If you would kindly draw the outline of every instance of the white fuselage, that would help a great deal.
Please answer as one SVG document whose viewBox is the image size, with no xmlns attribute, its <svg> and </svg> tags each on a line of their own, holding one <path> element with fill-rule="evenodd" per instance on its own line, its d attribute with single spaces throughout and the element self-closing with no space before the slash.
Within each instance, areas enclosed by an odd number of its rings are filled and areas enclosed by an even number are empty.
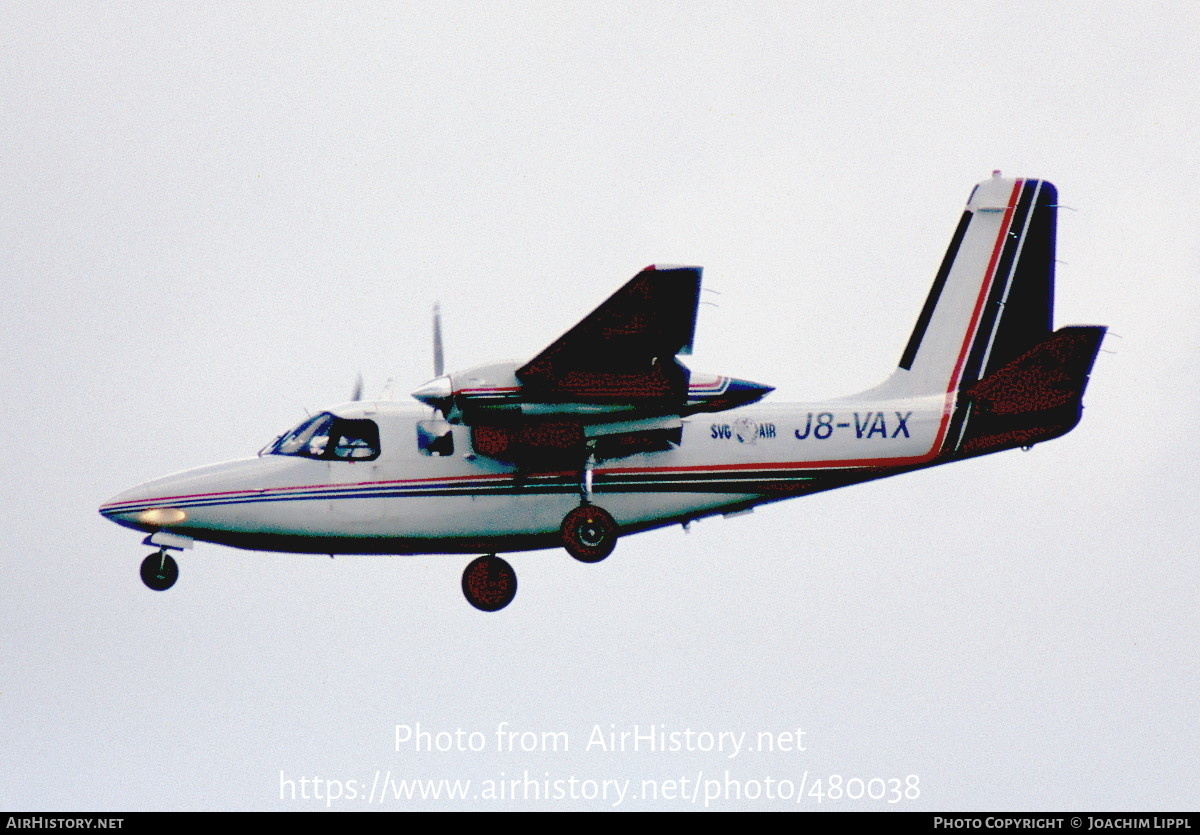
<svg viewBox="0 0 1200 835">
<path fill-rule="evenodd" d="M 766 395 L 770 387 L 729 378 L 692 376 L 674 357 L 691 346 L 701 274 L 698 267 L 649 266 L 560 338 L 523 366 L 500 364 L 439 377 L 414 394 L 455 424 L 400 403 L 354 402 L 315 416 L 278 439 L 269 454 L 158 479 L 118 496 L 100 508 L 104 516 L 162 539 L 174 535 L 250 548 L 319 553 L 490 553 L 565 545 L 592 559 L 613 530 L 628 533 L 882 477 L 929 465 L 1056 437 L 1075 425 L 1102 327 L 1052 330 L 1055 188 L 1045 181 L 1001 178 L 998 173 L 974 188 L 896 371 L 879 386 L 857 396 L 813 404 L 735 406 Z M 567 517 L 583 500 L 612 515 L 571 521 Z M 662 449 L 623 456 L 630 449 Z"/>
<path fill-rule="evenodd" d="M 373 420 L 379 427 L 379 456 L 373 460 L 326 460 L 275 454 L 209 466 L 154 480 L 112 498 L 100 511 L 120 524 L 153 533 L 158 530 L 240 547 L 311 553 L 485 553 L 557 546 L 559 526 L 565 514 L 580 503 L 580 471 L 528 472 L 471 452 L 469 428 L 455 425 L 452 455 L 424 455 L 417 442 L 417 424 L 428 419 L 428 411 L 396 403 L 356 402 L 332 410 L 338 417 Z M 756 405 L 684 419 L 681 442 L 669 450 L 598 462 L 594 468 L 592 501 L 610 512 L 624 533 L 745 509 L 762 503 L 880 477 L 931 463 L 943 446 L 954 396 L 947 394 L 917 399 L 873 398 L 865 396 L 811 404 Z"/>
</svg>

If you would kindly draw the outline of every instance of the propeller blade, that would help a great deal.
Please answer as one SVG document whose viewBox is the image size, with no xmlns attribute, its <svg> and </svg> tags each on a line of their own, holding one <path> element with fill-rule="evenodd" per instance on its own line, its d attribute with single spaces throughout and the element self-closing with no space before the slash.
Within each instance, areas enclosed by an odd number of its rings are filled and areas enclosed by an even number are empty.
<svg viewBox="0 0 1200 835">
<path fill-rule="evenodd" d="M 358 401 L 362 399 L 364 384 L 363 378 L 360 371 L 357 375 L 351 397 L 351 401 Z"/>
<path fill-rule="evenodd" d="M 441 328 L 441 323 L 440 304 L 435 303 L 433 310 L 433 353 L 434 377 L 441 377 L 444 373 L 444 365 L 443 344 Z"/>
</svg>

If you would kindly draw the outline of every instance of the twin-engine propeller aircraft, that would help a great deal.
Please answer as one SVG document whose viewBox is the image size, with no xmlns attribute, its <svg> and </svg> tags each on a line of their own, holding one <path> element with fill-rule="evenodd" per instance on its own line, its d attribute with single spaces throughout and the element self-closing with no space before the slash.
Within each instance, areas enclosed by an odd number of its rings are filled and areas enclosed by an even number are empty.
<svg viewBox="0 0 1200 835">
<path fill-rule="evenodd" d="M 772 388 L 731 377 L 694 374 L 676 358 L 692 347 L 701 278 L 700 267 L 648 266 L 576 326 L 531 360 L 442 375 L 440 329 L 435 316 L 435 379 L 412 394 L 421 405 L 355 400 L 311 417 L 267 446 L 257 457 L 196 469 L 152 481 L 112 498 L 99 511 L 114 522 L 150 534 L 144 542 L 159 548 L 142 562 L 142 578 L 151 589 L 163 590 L 175 583 L 179 568 L 167 551 L 191 547 L 195 539 L 248 549 L 329 554 L 484 554 L 466 566 L 461 587 L 469 602 L 485 612 L 502 609 L 518 588 L 514 571 L 497 553 L 562 546 L 577 560 L 594 563 L 610 555 L 619 536 L 718 514 L 729 515 L 771 502 L 1049 440 L 1072 430 L 1082 414 L 1081 400 L 1105 327 L 1052 327 L 1057 193 L 1046 181 L 1001 178 L 998 172 L 973 190 L 896 371 L 879 386 L 852 397 L 817 403 L 756 405 Z"/>
</svg>

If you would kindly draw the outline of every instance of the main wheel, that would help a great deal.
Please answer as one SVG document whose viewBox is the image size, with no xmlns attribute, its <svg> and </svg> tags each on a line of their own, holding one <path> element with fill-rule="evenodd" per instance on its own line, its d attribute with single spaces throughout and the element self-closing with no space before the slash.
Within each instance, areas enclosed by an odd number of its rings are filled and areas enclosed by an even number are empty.
<svg viewBox="0 0 1200 835">
<path fill-rule="evenodd" d="M 174 585 L 179 575 L 178 565 L 174 559 L 164 551 L 149 554 L 142 563 L 140 571 L 142 580 L 147 587 L 156 591 L 164 591 Z"/>
<path fill-rule="evenodd" d="M 618 535 L 618 529 L 614 519 L 608 512 L 597 506 L 588 504 L 577 507 L 565 516 L 560 528 L 561 540 L 564 548 L 576 559 L 586 563 L 593 563 L 601 561 L 611 554 L 614 549 Z"/>
<path fill-rule="evenodd" d="M 507 606 L 514 599 L 517 589 L 517 580 L 515 572 L 509 563 L 493 554 L 479 557 L 468 564 L 463 574 L 462 581 L 463 593 L 469 603 L 479 610 L 487 612 L 497 611 Z"/>
</svg>

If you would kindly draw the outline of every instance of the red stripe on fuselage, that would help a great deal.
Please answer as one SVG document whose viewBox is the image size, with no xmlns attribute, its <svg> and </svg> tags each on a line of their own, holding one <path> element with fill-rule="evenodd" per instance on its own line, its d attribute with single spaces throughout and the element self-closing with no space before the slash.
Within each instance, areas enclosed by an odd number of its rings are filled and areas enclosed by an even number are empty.
<svg viewBox="0 0 1200 835">
<path fill-rule="evenodd" d="M 945 396 L 942 416 L 934 443 L 929 452 L 919 456 L 890 458 L 836 460 L 805 462 L 757 463 L 718 465 L 706 465 L 664 468 L 615 468 L 597 469 L 595 474 L 614 473 L 650 473 L 711 471 L 715 472 L 739 470 L 816 469 L 845 468 L 869 466 L 891 466 L 925 463 L 935 458 L 943 443 L 953 409 L 955 397 L 963 366 L 973 343 L 981 314 L 995 277 L 997 267 L 1011 224 L 1018 197 L 1026 181 L 1020 179 L 1015 181 L 978 297 Z"/>
<path fill-rule="evenodd" d="M 874 466 L 895 466 L 924 463 L 935 458 L 942 445 L 953 410 L 956 392 L 966 358 L 973 342 L 985 302 L 995 278 L 995 273 L 1011 224 L 1018 198 L 1026 180 L 1015 181 L 962 346 L 946 391 L 942 416 L 934 444 L 928 453 L 911 457 L 787 462 L 768 462 L 666 467 L 620 467 L 596 468 L 595 475 L 632 474 L 722 472 L 745 470 L 777 471 L 846 468 Z M 375 486 L 390 486 L 489 481 L 515 478 L 513 473 L 501 473 L 424 479 L 414 479 L 328 484 L 195 494 L 129 502 L 121 504 L 142 505 L 148 502 L 163 503 L 209 498 L 263 495 L 311 490 L 322 491 L 338 488 L 346 490 Z M 537 478 L 558 478 L 578 475 L 572 471 L 536 474 Z M 518 390 L 497 388 L 493 389 L 466 389 L 459 392 L 501 392 Z M 116 512 L 120 504 L 100 508 Z"/>
<path fill-rule="evenodd" d="M 344 488 L 347 490 L 374 486 L 395 485 L 417 485 L 444 482 L 474 482 L 512 478 L 512 473 L 495 473 L 489 474 L 416 479 L 352 482 L 334 482 L 319 484 L 212 492 L 132 500 L 101 506 L 100 510 L 119 512 L 121 507 L 129 505 L 138 506 L 153 503 L 164 503 L 188 500 L 209 499 L 224 497 L 232 499 L 241 497 L 262 496 L 269 498 L 273 494 L 308 491 L 323 492 Z"/>
</svg>

